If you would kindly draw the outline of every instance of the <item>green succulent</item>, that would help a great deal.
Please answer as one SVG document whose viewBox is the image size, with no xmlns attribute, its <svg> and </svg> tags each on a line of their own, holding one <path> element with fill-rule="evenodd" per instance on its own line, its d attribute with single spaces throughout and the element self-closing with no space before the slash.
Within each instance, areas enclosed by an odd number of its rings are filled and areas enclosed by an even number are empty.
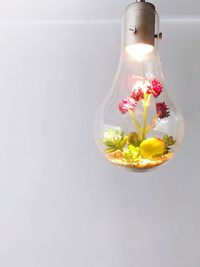
<svg viewBox="0 0 200 267">
<path fill-rule="evenodd" d="M 137 161 L 140 155 L 139 147 L 136 147 L 132 145 L 129 145 L 126 149 L 125 147 L 123 151 L 125 159 L 128 161 L 134 162 Z"/>
<path fill-rule="evenodd" d="M 172 136 L 164 135 L 163 138 L 163 140 L 167 148 L 168 147 L 174 145 L 176 143 L 176 139 L 175 141 Z"/>
<path fill-rule="evenodd" d="M 112 128 L 105 132 L 104 133 L 104 138 L 102 140 L 103 144 L 107 146 L 107 147 L 104 151 L 107 153 L 116 152 L 114 151 L 119 150 L 123 151 L 123 147 L 126 145 L 128 137 L 124 135 L 124 131 L 123 131 L 119 129 L 114 129 Z"/>
<path fill-rule="evenodd" d="M 136 147 L 139 147 L 142 140 L 140 135 L 136 132 L 131 132 L 128 136 L 128 144 L 132 145 Z"/>
</svg>

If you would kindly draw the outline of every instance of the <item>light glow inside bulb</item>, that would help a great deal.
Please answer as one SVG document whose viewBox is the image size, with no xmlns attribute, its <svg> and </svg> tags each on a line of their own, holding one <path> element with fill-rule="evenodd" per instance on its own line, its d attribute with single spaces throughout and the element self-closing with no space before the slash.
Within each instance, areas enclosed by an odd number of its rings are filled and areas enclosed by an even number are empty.
<svg viewBox="0 0 200 267">
<path fill-rule="evenodd" d="M 154 46 L 152 45 L 140 43 L 136 44 L 132 44 L 125 47 L 126 52 L 133 58 L 138 61 L 140 62 L 144 60 L 148 54 L 152 52 L 154 48 Z"/>
</svg>

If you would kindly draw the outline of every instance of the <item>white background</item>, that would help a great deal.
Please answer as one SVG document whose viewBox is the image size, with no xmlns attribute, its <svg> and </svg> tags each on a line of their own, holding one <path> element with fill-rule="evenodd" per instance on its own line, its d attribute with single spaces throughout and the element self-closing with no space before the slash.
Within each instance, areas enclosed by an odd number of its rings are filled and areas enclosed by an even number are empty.
<svg viewBox="0 0 200 267">
<path fill-rule="evenodd" d="M 94 143 L 92 130 L 94 114 L 109 89 L 117 66 L 120 47 L 120 18 L 129 1 L 98 1 L 38 0 L 34 1 L 9 0 L 0 2 L 0 266 L 5 267 L 150 267 L 200 267 L 200 164 L 199 160 L 200 154 L 199 136 L 200 126 L 199 113 L 200 85 L 200 15 L 200 0 L 171 2 L 162 0 L 154 1 L 161 13 L 161 29 L 164 35 L 160 48 L 164 72 L 172 96 L 182 110 L 186 120 L 186 131 L 184 144 L 174 160 L 165 166 L 151 173 L 141 174 L 134 174 L 112 167 L 99 153 Z"/>
</svg>

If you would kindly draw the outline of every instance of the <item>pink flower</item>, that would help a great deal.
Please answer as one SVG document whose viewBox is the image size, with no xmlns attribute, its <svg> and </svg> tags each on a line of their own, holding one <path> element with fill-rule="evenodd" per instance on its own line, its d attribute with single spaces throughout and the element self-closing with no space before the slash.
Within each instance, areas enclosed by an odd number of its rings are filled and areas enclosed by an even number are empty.
<svg viewBox="0 0 200 267">
<path fill-rule="evenodd" d="M 154 78 L 151 82 L 151 84 L 149 87 L 148 85 L 147 94 L 154 94 L 152 95 L 156 98 L 161 94 L 163 87 L 162 83 L 159 81 L 155 79 Z"/>
<path fill-rule="evenodd" d="M 163 103 L 156 103 L 156 111 L 158 115 L 159 118 L 162 119 L 166 117 L 169 117 L 170 116 L 170 112 L 168 107 L 167 106 L 165 102 L 161 102 Z"/>
<path fill-rule="evenodd" d="M 132 93 L 131 92 L 130 97 L 134 99 L 135 101 L 139 101 L 143 99 L 144 97 L 144 93 L 142 89 L 140 88 L 136 89 L 134 89 Z"/>
<path fill-rule="evenodd" d="M 137 104 L 138 103 L 134 101 L 134 99 L 126 97 L 126 98 L 123 99 L 119 104 L 119 106 L 118 106 L 121 113 L 124 114 L 129 110 L 132 110 L 132 112 L 135 108 Z"/>
</svg>

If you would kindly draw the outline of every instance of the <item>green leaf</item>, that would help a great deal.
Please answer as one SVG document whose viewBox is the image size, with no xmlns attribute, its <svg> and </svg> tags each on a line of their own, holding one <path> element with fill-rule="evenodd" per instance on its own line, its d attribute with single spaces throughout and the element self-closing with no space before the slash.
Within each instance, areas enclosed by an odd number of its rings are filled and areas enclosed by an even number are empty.
<svg viewBox="0 0 200 267">
<path fill-rule="evenodd" d="M 166 147 L 174 145 L 176 143 L 176 139 L 175 141 L 172 136 L 164 135 L 163 140 L 165 143 Z"/>
<path fill-rule="evenodd" d="M 120 148 L 122 148 L 126 145 L 128 138 L 126 135 L 123 139 L 122 141 L 121 139 L 119 146 L 120 144 Z"/>
<path fill-rule="evenodd" d="M 119 149 L 117 148 L 107 148 L 103 151 L 106 153 L 111 153 L 116 151 L 117 150 Z"/>
<path fill-rule="evenodd" d="M 109 147 L 114 147 L 115 145 L 115 143 L 111 140 L 107 139 L 103 139 L 102 141 L 104 144 L 105 145 Z"/>
</svg>

